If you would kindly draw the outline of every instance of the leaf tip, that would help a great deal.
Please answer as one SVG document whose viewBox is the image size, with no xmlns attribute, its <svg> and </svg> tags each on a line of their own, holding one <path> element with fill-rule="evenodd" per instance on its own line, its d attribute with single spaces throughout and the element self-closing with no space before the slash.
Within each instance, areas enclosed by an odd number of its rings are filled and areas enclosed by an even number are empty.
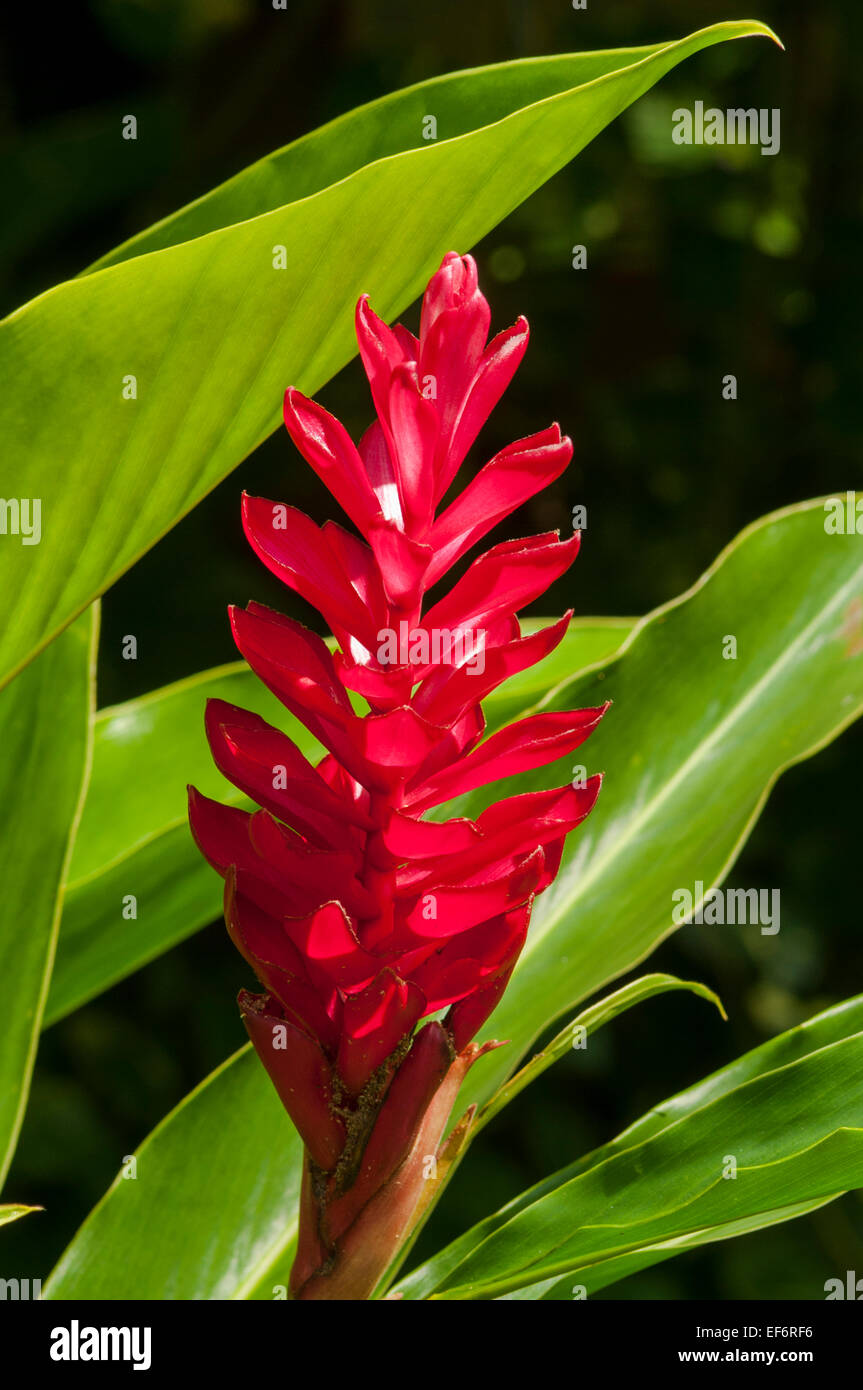
<svg viewBox="0 0 863 1390">
<path fill-rule="evenodd" d="M 774 30 L 769 26 L 760 21 L 750 21 L 753 27 L 752 32 L 754 36 L 762 36 L 770 39 L 785 53 L 785 45 Z"/>
<path fill-rule="evenodd" d="M 729 1017 L 720 996 L 712 990 L 706 989 L 705 997 L 714 1003 L 723 1021 L 728 1023 Z"/>
</svg>

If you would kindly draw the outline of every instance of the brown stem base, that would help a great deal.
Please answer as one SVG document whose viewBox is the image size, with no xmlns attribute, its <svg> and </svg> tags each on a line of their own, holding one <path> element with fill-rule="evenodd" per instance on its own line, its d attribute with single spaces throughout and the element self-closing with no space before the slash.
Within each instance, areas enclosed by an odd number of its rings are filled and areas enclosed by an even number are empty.
<svg viewBox="0 0 863 1390">
<path fill-rule="evenodd" d="M 363 1201 L 345 1229 L 332 1240 L 325 1231 L 333 1212 L 327 1208 L 325 1184 L 306 1157 L 301 1208 L 301 1233 L 297 1257 L 291 1276 L 292 1299 L 368 1300 L 410 1236 L 427 1207 L 431 1184 L 435 1182 L 440 1141 L 463 1080 L 472 1063 L 488 1048 L 471 1044 L 450 1063 L 413 1129 L 413 1138 L 406 1154 L 387 1178 Z M 398 1102 L 394 1081 L 392 1100 Z M 434 1045 L 431 1033 L 427 1045 Z"/>
</svg>

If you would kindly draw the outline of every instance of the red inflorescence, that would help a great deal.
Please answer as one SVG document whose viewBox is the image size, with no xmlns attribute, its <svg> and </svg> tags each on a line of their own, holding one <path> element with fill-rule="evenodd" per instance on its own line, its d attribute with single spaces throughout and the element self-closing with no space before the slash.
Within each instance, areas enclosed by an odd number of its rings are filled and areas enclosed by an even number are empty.
<svg viewBox="0 0 863 1390">
<path fill-rule="evenodd" d="M 525 319 L 487 343 L 490 316 L 472 258 L 448 254 L 426 288 L 418 340 L 401 325 L 390 328 L 360 299 L 355 326 L 377 416 L 357 448 L 336 418 L 293 388 L 285 394 L 285 424 L 296 446 L 352 520 L 359 536 L 330 521 L 320 528 L 292 507 L 244 495 L 243 524 L 251 545 L 270 570 L 320 611 L 336 638 L 336 650 L 294 620 L 253 602 L 230 613 L 236 645 L 256 674 L 328 752 L 315 767 L 283 732 L 243 709 L 215 699 L 207 704 L 206 732 L 220 772 L 262 809 L 247 813 L 190 791 L 191 828 L 204 857 L 224 877 L 227 930 L 265 990 L 239 997 L 247 1030 L 307 1148 L 311 1162 L 345 1193 L 363 1172 L 366 1187 L 385 1176 L 405 1153 L 440 1080 L 496 1007 L 523 946 L 534 897 L 552 883 L 567 835 L 592 810 L 602 779 L 509 797 L 472 819 L 425 820 L 424 812 L 489 783 L 549 764 L 576 748 L 596 726 L 606 707 L 531 715 L 485 738 L 481 701 L 501 682 L 547 656 L 563 638 L 570 617 L 523 637 L 515 612 L 538 597 L 574 560 L 580 540 L 551 534 L 501 543 L 476 558 L 448 593 L 423 612 L 424 594 L 493 526 L 563 472 L 573 449 L 556 425 L 502 449 L 442 511 L 439 507 L 484 422 L 510 381 L 529 340 Z M 388 1091 L 399 1110 L 376 1130 Z M 422 1018 L 444 1014 L 415 1032 Z"/>
</svg>

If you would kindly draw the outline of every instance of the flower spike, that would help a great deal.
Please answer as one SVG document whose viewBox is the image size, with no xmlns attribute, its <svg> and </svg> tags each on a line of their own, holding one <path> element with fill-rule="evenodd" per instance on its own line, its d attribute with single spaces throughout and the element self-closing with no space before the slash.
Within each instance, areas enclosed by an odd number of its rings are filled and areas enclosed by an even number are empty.
<svg viewBox="0 0 863 1390">
<path fill-rule="evenodd" d="M 228 610 L 237 647 L 256 675 L 326 750 L 314 767 L 287 735 L 254 714 L 219 700 L 208 701 L 205 730 L 219 771 L 260 808 L 251 812 L 223 805 L 190 789 L 189 817 L 200 852 L 225 881 L 225 918 L 230 937 L 260 982 L 263 993 L 240 992 L 239 1006 L 247 1032 L 306 1148 L 299 1246 L 290 1284 L 293 1298 L 367 1297 L 417 1218 L 419 1148 L 437 1145 L 463 1075 L 484 1049 L 472 1041 L 496 1007 L 524 946 L 533 904 L 558 871 L 566 837 L 591 813 L 602 779 L 498 799 L 476 818 L 425 819 L 424 812 L 496 781 L 549 765 L 581 745 L 607 710 L 540 711 L 486 737 L 481 701 L 504 680 L 545 658 L 562 640 L 572 613 L 543 630 L 523 636 L 517 615 L 572 565 L 581 539 L 552 533 L 495 545 L 474 560 L 448 592 L 429 607 L 424 595 L 499 522 L 563 473 L 573 451 L 556 423 L 499 451 L 453 500 L 441 502 L 526 350 L 529 329 L 524 318 L 489 342 L 490 313 L 472 257 L 450 252 L 428 284 L 417 336 L 381 321 L 364 295 L 357 305 L 355 330 L 377 417 L 357 445 L 331 414 L 290 386 L 284 398 L 284 423 L 296 447 L 339 504 L 357 533 L 330 521 L 320 528 L 294 507 L 244 495 L 242 523 L 255 553 L 275 575 L 319 610 L 335 636 L 335 649 L 294 620 L 256 603 Z"/>
</svg>

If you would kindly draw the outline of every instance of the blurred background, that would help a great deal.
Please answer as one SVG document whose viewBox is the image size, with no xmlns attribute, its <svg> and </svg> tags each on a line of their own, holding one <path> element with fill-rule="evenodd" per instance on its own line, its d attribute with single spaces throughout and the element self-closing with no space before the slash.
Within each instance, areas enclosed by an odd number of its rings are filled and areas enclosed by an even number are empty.
<svg viewBox="0 0 863 1390">
<path fill-rule="evenodd" d="M 562 0 L 437 0 L 433 6 L 390 0 L 291 0 L 287 13 L 251 0 L 96 0 L 52 8 L 5 7 L 0 106 L 0 165 L 9 196 L 0 237 L 0 293 L 4 312 L 84 267 L 104 251 L 279 146 L 359 103 L 441 72 L 515 57 L 674 39 L 714 20 L 758 16 L 780 32 L 787 54 L 761 39 L 723 45 L 684 63 L 474 250 L 496 330 L 526 313 L 533 341 L 515 385 L 483 434 L 483 456 L 557 418 L 576 443 L 576 462 L 563 480 L 522 513 L 519 534 L 568 525 L 573 504 L 587 506 L 588 524 L 577 567 L 541 604 L 545 612 L 639 615 L 685 590 L 743 526 L 771 509 L 812 496 L 863 486 L 860 447 L 861 98 L 858 68 L 863 12 L 857 0 L 591 0 L 583 13 Z M 427 1253 L 529 1185 L 615 1133 L 650 1106 L 822 1007 L 863 988 L 859 788 L 863 779 L 863 727 L 781 779 L 729 882 L 781 888 L 782 935 L 692 926 L 661 947 L 651 967 L 705 980 L 722 994 L 731 1015 L 726 1026 L 701 1002 L 673 995 L 644 1004 L 533 1085 L 482 1137 L 422 1239 Z M 4 1263 L 24 1277 L 44 1277 L 81 1220 L 152 1125 L 245 1038 L 232 999 L 249 972 L 215 924 L 45 1034 L 9 1192 L 48 1211 L 3 1231 Z M 311 619 L 251 556 L 238 525 L 240 488 L 290 500 L 323 521 L 328 498 L 283 434 L 269 440 L 111 590 L 104 603 L 99 703 L 113 703 L 234 657 L 224 607 L 254 597 Z M 679 1258 L 616 1286 L 604 1296 L 640 1298 L 823 1298 L 824 1280 L 863 1266 L 863 1203 L 857 1195 L 792 1224 Z M 677 147 L 670 142 L 671 110 L 700 98 L 707 105 L 782 108 L 782 152 L 773 159 L 750 147 Z M 319 394 L 356 437 L 372 409 L 356 360 Z M 116 135 L 127 111 L 138 115 L 139 139 L 131 146 Z M 121 637 L 138 636 L 138 661 L 121 660 Z M 739 400 L 722 401 L 721 378 L 738 376 Z M 587 246 L 588 270 L 571 269 L 572 246 Z"/>
</svg>

